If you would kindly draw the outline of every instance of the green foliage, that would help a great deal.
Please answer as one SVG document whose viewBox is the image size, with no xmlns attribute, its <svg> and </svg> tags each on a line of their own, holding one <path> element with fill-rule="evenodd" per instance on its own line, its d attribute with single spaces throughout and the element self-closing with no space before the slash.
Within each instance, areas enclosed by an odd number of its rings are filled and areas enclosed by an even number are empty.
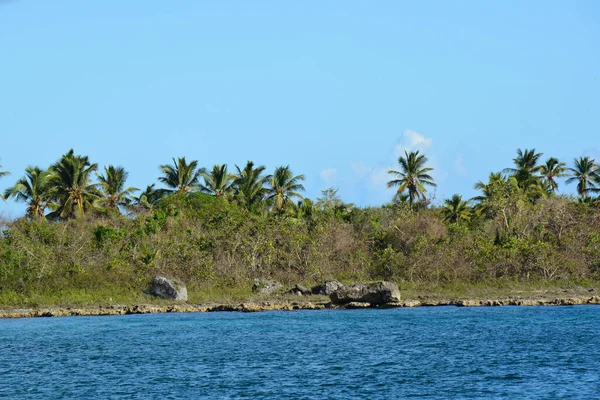
<svg viewBox="0 0 600 400">
<path fill-rule="evenodd" d="M 115 229 L 102 226 L 97 226 L 94 230 L 94 237 L 97 245 L 101 247 L 107 244 L 110 244 L 118 241 L 122 239 L 126 236 L 125 232 L 119 229 Z"/>
</svg>

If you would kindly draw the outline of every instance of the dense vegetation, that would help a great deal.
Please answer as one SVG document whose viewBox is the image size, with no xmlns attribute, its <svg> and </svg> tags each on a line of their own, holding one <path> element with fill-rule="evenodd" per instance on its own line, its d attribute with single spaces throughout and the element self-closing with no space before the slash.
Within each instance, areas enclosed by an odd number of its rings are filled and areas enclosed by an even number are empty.
<svg viewBox="0 0 600 400">
<path fill-rule="evenodd" d="M 288 166 L 277 167 L 272 174 L 266 174 L 266 167 L 249 162 L 231 173 L 225 164 L 206 170 L 184 158 L 174 159 L 172 164 L 160 165 L 159 188 L 152 184 L 142 191 L 126 185 L 127 173 L 122 167 L 108 166 L 99 174 L 97 165 L 70 150 L 46 170 L 32 166 L 3 196 L 27 203 L 27 215 L 15 221 L 5 221 L 0 241 L 0 304 L 13 305 L 66 300 L 96 302 L 126 300 L 142 292 L 153 275 L 160 273 L 178 277 L 188 283 L 194 299 L 207 299 L 198 293 L 246 294 L 254 277 L 271 277 L 290 285 L 301 282 L 307 284 L 331 278 L 347 281 L 386 279 L 406 285 L 422 283 L 440 285 L 510 282 L 576 282 L 600 280 L 600 168 L 590 157 L 576 159 L 571 169 L 553 157 L 540 164 L 542 154 L 531 150 L 518 150 L 513 167 L 490 175 L 488 181 L 475 184 L 481 195 L 467 201 L 457 194 L 437 206 L 429 204 L 426 187 L 436 186 L 425 155 L 412 151 L 399 158 L 399 169 L 391 171 L 388 186 L 399 188 L 392 202 L 381 207 L 361 208 L 342 202 L 334 188 L 324 190 L 316 202 L 302 197 L 304 175 L 294 175 Z M 557 195 L 560 177 L 577 187 L 578 198 Z"/>
</svg>

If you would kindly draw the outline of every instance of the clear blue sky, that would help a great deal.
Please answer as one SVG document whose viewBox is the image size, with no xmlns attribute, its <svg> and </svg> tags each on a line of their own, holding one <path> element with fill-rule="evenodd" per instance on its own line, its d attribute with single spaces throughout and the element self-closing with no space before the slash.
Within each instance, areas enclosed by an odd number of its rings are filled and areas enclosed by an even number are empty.
<svg viewBox="0 0 600 400">
<path fill-rule="evenodd" d="M 13 174 L 0 180 L 1 191 L 14 183 L 28 165 L 48 166 L 72 147 L 101 165 L 121 164 L 130 172 L 130 184 L 141 188 L 157 180 L 159 164 L 169 163 L 172 157 L 186 156 L 209 168 L 215 163 L 242 164 L 250 159 L 271 169 L 289 163 L 294 172 L 306 174 L 306 196 L 317 198 L 321 189 L 339 186 L 343 200 L 361 205 L 381 204 L 391 199 L 392 192 L 385 189 L 386 169 L 394 167 L 397 153 L 407 148 L 421 148 L 430 159 L 438 185 L 436 202 L 457 192 L 473 197 L 473 183 L 511 164 L 516 148 L 534 148 L 569 162 L 583 154 L 600 158 L 600 2 L 594 1 L 280 1 L 0 0 L 0 163 Z M 10 201 L 0 206 L 5 217 L 18 216 L 25 208 Z"/>
</svg>

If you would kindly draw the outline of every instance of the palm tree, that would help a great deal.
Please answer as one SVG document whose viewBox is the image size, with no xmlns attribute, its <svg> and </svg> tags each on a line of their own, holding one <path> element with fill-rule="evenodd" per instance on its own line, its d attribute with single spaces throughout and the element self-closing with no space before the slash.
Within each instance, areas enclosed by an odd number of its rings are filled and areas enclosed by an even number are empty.
<svg viewBox="0 0 600 400">
<path fill-rule="evenodd" d="M 264 164 L 255 168 L 253 161 L 248 161 L 244 169 L 240 169 L 236 164 L 237 176 L 233 184 L 235 197 L 237 201 L 248 209 L 254 208 L 261 204 L 267 192 L 265 185 L 272 177 L 269 175 L 263 175 L 265 168 Z"/>
<path fill-rule="evenodd" d="M 484 183 L 483 181 L 478 181 L 474 186 L 475 189 L 480 191 L 481 194 L 470 199 L 470 201 L 474 201 L 478 203 L 474 207 L 475 212 L 479 214 L 485 213 L 489 213 L 489 204 L 492 198 L 494 193 L 494 189 L 498 184 L 500 182 L 508 182 L 501 172 L 495 173 L 493 172 L 489 174 L 488 183 Z M 516 187 L 516 178 L 511 178 Z"/>
<path fill-rule="evenodd" d="M 4 195 L 7 198 L 13 197 L 17 202 L 25 202 L 28 206 L 26 211 L 28 218 L 34 218 L 43 217 L 47 206 L 50 200 L 49 172 L 41 169 L 37 167 L 26 167 L 26 176 L 18 180 L 14 186 L 7 188 Z"/>
<path fill-rule="evenodd" d="M 198 161 L 194 160 L 187 164 L 185 157 L 177 159 L 173 158 L 173 165 L 162 165 L 159 167 L 163 175 L 157 179 L 171 189 L 166 189 L 167 193 L 175 193 L 179 194 L 183 193 L 187 193 L 194 190 L 198 184 L 199 178 L 204 171 L 203 168 L 198 169 Z"/>
<path fill-rule="evenodd" d="M 49 168 L 49 182 L 52 198 L 56 201 L 57 205 L 56 209 L 47 216 L 53 219 L 66 219 L 73 218 L 84 215 L 85 211 L 93 208 L 93 202 L 101 196 L 96 184 L 91 184 L 91 176 L 93 172 L 97 170 L 97 164 L 91 164 L 87 156 L 81 156 L 75 155 L 72 149 Z"/>
<path fill-rule="evenodd" d="M 0 171 L 0 178 L 10 174 L 10 172 L 6 171 Z M 4 199 L 4 197 L 0 192 L 0 198 Z M 1 164 L 0 167 L 1 168 L 2 168 Z"/>
<path fill-rule="evenodd" d="M 281 212 L 290 204 L 294 205 L 294 203 L 289 201 L 290 199 L 295 197 L 301 199 L 304 197 L 297 192 L 306 190 L 300 182 L 305 180 L 305 175 L 300 175 L 294 176 L 289 166 L 281 166 L 276 168 L 274 173 L 269 180 L 270 187 L 267 193 L 267 201 L 272 202 L 273 204 L 273 210 Z"/>
<path fill-rule="evenodd" d="M 536 153 L 534 149 L 524 149 L 526 150 L 517 149 L 517 157 L 513 159 L 516 168 L 507 168 L 503 170 L 504 173 L 508 173 L 515 177 L 520 187 L 524 189 L 531 185 L 536 185 L 540 183 L 539 178 L 537 174 L 543 166 L 537 165 L 539 160 L 544 153 Z"/>
<path fill-rule="evenodd" d="M 412 151 L 409 153 L 405 151 L 405 157 L 401 156 L 397 159 L 400 166 L 400 171 L 390 170 L 387 173 L 399 178 L 392 180 L 387 183 L 387 187 L 398 187 L 395 197 L 402 195 L 404 191 L 408 191 L 409 202 L 411 208 L 415 201 L 424 199 L 427 191 L 425 186 L 429 186 L 436 187 L 432 177 L 429 173 L 433 168 L 424 167 L 428 160 L 424 155 L 420 155 L 418 151 Z"/>
<path fill-rule="evenodd" d="M 564 162 L 559 162 L 559 160 L 551 156 L 544 165 L 540 166 L 539 171 L 543 178 L 544 182 L 548 187 L 548 190 L 552 193 L 557 192 L 558 184 L 554 178 L 563 177 L 567 175 L 565 172 L 568 170 Z"/>
<path fill-rule="evenodd" d="M 595 160 L 587 156 L 574 159 L 574 168 L 569 168 L 573 175 L 565 182 L 569 184 L 577 181 L 577 191 L 579 196 L 583 197 L 587 197 L 590 193 L 599 192 L 600 188 L 597 187 L 600 185 L 600 168 L 595 164 Z"/>
<path fill-rule="evenodd" d="M 109 167 L 105 167 L 105 175 L 97 174 L 101 191 L 101 197 L 97 203 L 106 209 L 118 211 L 120 205 L 124 207 L 132 203 L 131 195 L 139 189 L 132 187 L 125 188 L 125 183 L 128 177 L 128 173 L 120 166 L 116 167 L 112 165 L 107 166 Z"/>
<path fill-rule="evenodd" d="M 454 194 L 451 199 L 447 199 L 444 201 L 444 205 L 442 209 L 442 213 L 444 217 L 444 220 L 453 223 L 458 224 L 462 221 L 469 221 L 471 216 L 471 210 L 468 205 L 468 201 L 462 200 L 462 196 L 458 194 Z"/>
<path fill-rule="evenodd" d="M 200 173 L 204 180 L 204 184 L 199 185 L 200 190 L 205 193 L 211 194 L 217 197 L 221 197 L 228 198 L 232 193 L 232 188 L 233 182 L 236 176 L 233 174 L 228 173 L 226 164 L 214 165 L 211 172 L 205 172 Z"/>
<path fill-rule="evenodd" d="M 490 198 L 492 193 L 491 192 L 491 183 L 500 181 L 504 181 L 505 179 L 501 173 L 493 173 L 493 172 L 489 174 L 488 183 L 484 183 L 483 181 L 478 181 L 474 186 L 475 189 L 480 191 L 483 193 L 479 196 L 474 197 L 470 200 L 474 201 L 481 202 L 486 200 Z"/>
<path fill-rule="evenodd" d="M 168 194 L 166 189 L 155 189 L 155 184 L 146 186 L 148 187 L 136 197 L 132 197 L 132 201 L 127 208 L 133 213 L 138 213 L 141 211 L 148 211 L 152 209 L 158 202 Z"/>
</svg>

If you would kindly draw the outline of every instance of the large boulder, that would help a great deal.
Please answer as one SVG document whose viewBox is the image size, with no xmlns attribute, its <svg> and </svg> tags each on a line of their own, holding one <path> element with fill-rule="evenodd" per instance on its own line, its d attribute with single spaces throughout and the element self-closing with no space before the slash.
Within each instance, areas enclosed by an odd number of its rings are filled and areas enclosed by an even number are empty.
<svg viewBox="0 0 600 400">
<path fill-rule="evenodd" d="M 314 287 L 312 289 L 311 288 L 312 294 L 319 295 L 326 295 L 328 296 L 335 292 L 343 287 L 343 284 L 335 280 L 327 280 L 329 281 L 325 281 L 322 285 L 318 285 Z"/>
<path fill-rule="evenodd" d="M 188 295 L 186 286 L 182 283 L 174 279 L 170 279 L 162 276 L 156 276 L 152 281 L 149 288 L 147 292 L 149 294 L 167 299 L 177 300 L 182 301 L 187 301 Z"/>
<path fill-rule="evenodd" d="M 284 287 L 279 283 L 273 280 L 261 279 L 254 279 L 254 283 L 252 289 L 253 293 L 264 295 L 270 295 L 280 290 Z"/>
<path fill-rule="evenodd" d="M 384 281 L 370 284 L 358 284 L 350 286 L 345 286 L 337 290 L 330 294 L 331 301 L 335 304 L 344 304 L 352 302 L 367 303 L 376 305 L 399 302 L 400 300 L 400 292 L 396 284 Z"/>
</svg>

